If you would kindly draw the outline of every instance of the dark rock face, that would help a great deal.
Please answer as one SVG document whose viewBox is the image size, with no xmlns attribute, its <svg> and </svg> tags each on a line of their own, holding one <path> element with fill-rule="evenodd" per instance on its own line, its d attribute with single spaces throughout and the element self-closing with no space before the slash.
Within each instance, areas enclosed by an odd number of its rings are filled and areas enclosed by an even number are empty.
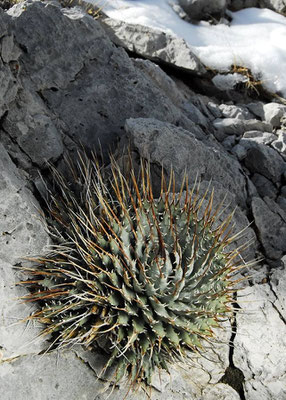
<svg viewBox="0 0 286 400">
<path fill-rule="evenodd" d="M 43 4 L 39 2 L 29 6 L 29 13 L 19 6 L 10 10 L 9 14 L 13 17 L 11 24 L 15 41 L 21 49 L 20 65 L 18 79 L 21 80 L 23 93 L 16 100 L 11 111 L 5 121 L 4 127 L 27 153 L 32 150 L 26 147 L 34 147 L 39 139 L 39 131 L 46 131 L 47 153 L 32 155 L 33 162 L 39 163 L 38 158 L 49 159 L 58 157 L 62 151 L 61 141 L 63 136 L 89 147 L 98 147 L 98 140 L 105 149 L 122 133 L 125 119 L 129 117 L 149 116 L 175 123 L 181 123 L 187 128 L 192 125 L 177 107 L 160 91 L 153 85 L 152 81 L 135 66 L 123 50 L 113 45 L 98 22 L 86 15 L 79 9 L 66 9 L 62 12 L 57 4 Z M 28 123 L 26 116 L 31 108 L 35 113 Z M 29 144 L 24 141 L 27 131 L 31 140 Z M 19 120 L 24 121 L 20 127 Z M 14 94 L 9 90 L 10 97 Z M 24 115 L 19 114 L 19 108 Z"/>
<path fill-rule="evenodd" d="M 119 143 L 130 142 L 134 153 L 150 160 L 155 175 L 163 167 L 168 175 L 173 167 L 179 187 L 185 171 L 193 183 L 197 176 L 201 181 L 201 191 L 213 186 L 217 203 L 223 200 L 226 193 L 231 208 L 238 206 L 234 217 L 237 231 L 253 222 L 246 232 L 245 241 L 251 241 L 249 257 L 263 256 L 266 265 L 251 272 L 254 286 L 249 288 L 251 298 L 257 296 L 265 302 L 266 314 L 259 306 L 257 319 L 248 327 L 248 317 L 238 319 L 238 349 L 234 363 L 245 373 L 245 399 L 252 400 L 256 396 L 284 400 L 285 389 L 275 392 L 271 385 L 265 390 L 262 377 L 283 384 L 285 373 L 282 367 L 274 372 L 270 367 L 276 363 L 270 354 L 284 354 L 283 340 L 286 336 L 283 313 L 285 300 L 281 283 L 286 270 L 271 267 L 282 267 L 286 251 L 286 149 L 285 106 L 272 102 L 252 101 L 245 104 L 240 96 L 226 104 L 221 104 L 213 87 L 214 97 L 206 96 L 204 89 L 209 78 L 199 60 L 195 59 L 182 42 L 155 32 L 105 21 L 95 20 L 78 7 L 62 9 L 57 2 L 26 1 L 5 12 L 0 8 L 0 249 L 0 356 L 6 361 L 0 365 L 0 388 L 0 393 L 12 392 L 4 400 L 20 397 L 24 400 L 38 400 L 42 395 L 40 382 L 31 387 L 30 382 L 35 366 L 35 359 L 40 362 L 40 373 L 44 375 L 46 371 L 52 381 L 62 388 L 49 387 L 43 398 L 47 400 L 60 394 L 64 400 L 78 400 L 80 395 L 90 397 L 93 389 L 98 394 L 102 385 L 94 382 L 100 362 L 91 355 L 87 357 L 74 352 L 68 353 L 69 369 L 56 376 L 53 369 L 54 357 L 40 358 L 38 354 L 45 346 L 41 341 L 36 345 L 30 343 L 40 328 L 11 327 L 11 318 L 21 319 L 29 314 L 29 306 L 12 303 L 11 299 L 24 294 L 24 289 L 13 285 L 19 278 L 13 267 L 23 255 L 39 255 L 50 241 L 43 222 L 39 220 L 35 206 L 39 208 L 33 187 L 37 169 L 44 171 L 47 160 L 61 164 L 63 154 L 77 149 L 81 143 L 89 149 L 98 148 L 100 143 L 105 154 Z M 157 398 L 179 400 L 187 397 L 193 400 L 217 398 L 239 399 L 238 395 L 231 387 L 219 382 L 229 362 L 228 345 L 222 344 L 216 355 L 218 363 L 213 366 L 206 360 L 198 361 L 199 368 L 192 369 L 186 379 L 177 367 L 171 371 L 173 384 L 164 376 L 154 382 Z M 254 335 L 261 331 L 260 343 L 266 367 L 263 375 L 260 370 L 262 364 L 252 352 L 253 342 L 247 340 L 247 335 Z M 267 326 L 272 323 L 279 335 L 269 351 L 263 339 Z M 74 377 L 82 376 L 86 385 L 68 387 L 61 382 Z M 131 58 L 123 48 L 136 52 L 150 60 Z M 169 67 L 174 66 L 175 75 L 168 68 L 168 75 L 150 59 Z M 183 80 L 181 75 L 182 69 L 191 73 Z M 230 331 L 226 329 L 224 342 L 228 344 Z M 122 391 L 115 391 L 114 399 L 122 398 Z M 252 4 L 250 0 L 240 1 L 245 6 Z M 195 88 L 191 85 L 197 77 Z M 23 349 L 23 341 L 29 344 Z M 264 326 L 258 323 L 265 320 Z"/>
</svg>

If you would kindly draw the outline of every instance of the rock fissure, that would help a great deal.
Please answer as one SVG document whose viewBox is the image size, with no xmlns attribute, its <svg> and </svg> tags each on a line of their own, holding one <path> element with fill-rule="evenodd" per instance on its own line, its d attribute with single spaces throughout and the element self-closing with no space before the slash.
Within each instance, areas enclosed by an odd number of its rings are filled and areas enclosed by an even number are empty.
<svg viewBox="0 0 286 400">
<path fill-rule="evenodd" d="M 229 365 L 226 370 L 224 375 L 219 382 L 225 383 L 232 387 L 239 395 L 241 400 L 246 400 L 244 390 L 244 386 L 245 378 L 243 373 L 240 369 L 235 366 L 234 361 L 234 348 L 235 344 L 234 343 L 237 332 L 237 318 L 236 318 L 238 310 L 240 310 L 240 306 L 237 302 L 237 293 L 235 293 L 233 297 L 234 302 L 233 303 L 234 310 L 231 325 L 232 332 L 229 343 Z"/>
</svg>

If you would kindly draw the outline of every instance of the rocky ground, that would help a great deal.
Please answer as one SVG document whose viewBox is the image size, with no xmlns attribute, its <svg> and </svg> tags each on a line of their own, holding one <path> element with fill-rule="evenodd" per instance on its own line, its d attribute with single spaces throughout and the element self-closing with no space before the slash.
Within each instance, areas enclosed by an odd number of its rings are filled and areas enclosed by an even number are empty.
<svg viewBox="0 0 286 400">
<path fill-rule="evenodd" d="M 79 7 L 63 8 L 56 2 L 25 1 L 6 11 L 0 8 L 0 222 L 0 392 L 3 400 L 18 398 L 22 400 L 81 399 L 92 400 L 108 398 L 108 392 L 103 393 L 106 382 L 98 377 L 105 360 L 103 354 L 93 354 L 80 348 L 60 353 L 43 354 L 47 344 L 43 339 L 35 340 L 42 327 L 18 322 L 32 312 L 32 305 L 17 302 L 15 298 L 24 294 L 25 289 L 14 285 L 20 278 L 18 266 L 20 257 L 42 253 L 51 241 L 37 212 L 41 203 L 39 169 L 45 175 L 47 160 L 61 166 L 64 153 L 74 152 L 80 143 L 90 149 L 98 148 L 99 140 L 105 154 L 112 148 L 127 142 L 131 143 L 134 154 L 150 159 L 155 173 L 163 163 L 167 175 L 173 166 L 178 185 L 186 171 L 192 183 L 198 175 L 204 189 L 211 181 L 217 203 L 226 195 L 231 208 L 237 207 L 234 218 L 238 229 L 249 225 L 244 238 L 253 242 L 244 256 L 246 260 L 260 257 L 264 260 L 247 271 L 251 278 L 245 290 L 239 293 L 237 300 L 239 311 L 232 322 L 232 334 L 228 326 L 219 335 L 219 343 L 206 357 L 197 359 L 191 354 L 190 365 L 173 365 L 170 375 L 154 376 L 152 399 L 199 399 L 284 400 L 286 396 L 286 317 L 285 306 L 286 298 L 286 106 L 263 92 L 260 97 L 246 85 L 226 91 L 218 89 L 213 83 L 213 76 L 182 41 L 140 26 L 135 27 L 103 17 L 96 20 Z M 118 387 L 109 398 L 122 399 L 126 392 L 125 387 Z M 131 394 L 127 398 L 145 398 L 142 393 Z"/>
</svg>

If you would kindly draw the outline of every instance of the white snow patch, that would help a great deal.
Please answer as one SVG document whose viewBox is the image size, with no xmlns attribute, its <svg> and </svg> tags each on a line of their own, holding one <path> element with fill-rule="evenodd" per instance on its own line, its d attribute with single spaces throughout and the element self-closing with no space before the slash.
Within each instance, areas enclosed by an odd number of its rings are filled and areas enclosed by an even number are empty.
<svg viewBox="0 0 286 400">
<path fill-rule="evenodd" d="M 225 24 L 212 25 L 207 22 L 203 21 L 195 25 L 182 20 L 176 13 L 173 8 L 177 1 L 161 0 L 108 0 L 103 3 L 102 8 L 109 17 L 129 23 L 148 26 L 185 39 L 193 51 L 206 66 L 224 72 L 229 71 L 231 65 L 241 66 L 249 68 L 256 79 L 261 79 L 265 87 L 272 92 L 279 92 L 286 98 L 286 17 L 267 9 L 248 8 L 237 12 L 229 12 L 233 20 L 229 26 Z M 98 0 L 91 0 L 94 4 L 98 4 Z"/>
</svg>

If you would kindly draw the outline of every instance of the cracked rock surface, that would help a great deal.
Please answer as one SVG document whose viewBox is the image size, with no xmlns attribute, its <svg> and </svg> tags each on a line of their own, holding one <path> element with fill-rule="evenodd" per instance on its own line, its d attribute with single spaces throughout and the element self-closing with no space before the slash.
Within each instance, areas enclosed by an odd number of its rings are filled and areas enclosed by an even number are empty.
<svg viewBox="0 0 286 400">
<path fill-rule="evenodd" d="M 286 344 L 285 313 L 286 191 L 286 109 L 284 105 L 262 99 L 258 101 L 239 91 L 231 91 L 232 98 L 226 97 L 212 85 L 199 60 L 193 58 L 181 42 L 172 41 L 169 37 L 150 32 L 149 43 L 145 32 L 120 25 L 120 43 L 114 36 L 115 22 L 95 20 L 79 7 L 63 8 L 55 1 L 40 2 L 28 0 L 4 11 L 0 8 L 0 293 L 0 400 L 20 399 L 25 400 L 106 400 L 111 391 L 103 392 L 107 382 L 99 377 L 105 358 L 102 352 L 95 353 L 79 348 L 59 353 L 39 354 L 50 345 L 45 339 L 34 340 L 43 327 L 19 322 L 30 314 L 34 306 L 15 300 L 27 292 L 15 283 L 23 278 L 21 257 L 42 254 L 51 241 L 39 216 L 41 206 L 39 170 L 45 176 L 47 160 L 61 167 L 65 153 L 71 154 L 82 144 L 89 149 L 98 148 L 99 139 L 105 155 L 116 146 L 121 157 L 124 144 L 130 142 L 135 160 L 140 155 L 150 160 L 155 183 L 160 176 L 162 165 L 167 175 L 174 169 L 178 186 L 186 171 L 191 183 L 200 177 L 202 194 L 210 184 L 215 190 L 215 204 L 222 203 L 236 209 L 234 219 L 236 232 L 251 224 L 245 231 L 244 242 L 250 243 L 247 252 L 243 254 L 242 261 L 262 257 L 264 262 L 248 269 L 250 277 L 245 290 L 238 293 L 237 303 L 240 309 L 218 334 L 218 342 L 213 351 L 208 350 L 202 358 L 190 353 L 189 364 L 173 364 L 169 373 L 154 376 L 152 398 L 180 400 L 286 400 L 286 379 L 285 360 Z M 121 400 L 127 392 L 121 384 L 109 398 Z M 191 76 L 184 77 L 182 69 L 191 71 Z M 246 0 L 239 2 L 245 6 L 255 2 Z M 135 399 L 147 398 L 139 391 Z M 134 48 L 131 41 L 140 38 Z M 135 394 L 129 393 L 127 399 L 133 399 Z M 108 22 L 114 31 L 107 29 Z M 140 60 L 133 52 L 140 54 Z"/>
<path fill-rule="evenodd" d="M 269 283 L 255 285 L 246 289 L 238 302 L 242 310 L 237 315 L 237 333 L 235 338 L 234 357 L 234 361 L 235 365 L 239 365 L 245 377 L 245 396 L 246 400 L 257 400 L 262 398 L 266 400 L 276 399 L 283 400 L 286 398 L 286 371 L 285 358 L 286 336 L 286 321 L 285 317 L 286 303 L 286 279 L 285 268 L 275 270 L 270 277 Z M 286 259 L 284 259 L 285 263 L 286 268 Z"/>
</svg>

